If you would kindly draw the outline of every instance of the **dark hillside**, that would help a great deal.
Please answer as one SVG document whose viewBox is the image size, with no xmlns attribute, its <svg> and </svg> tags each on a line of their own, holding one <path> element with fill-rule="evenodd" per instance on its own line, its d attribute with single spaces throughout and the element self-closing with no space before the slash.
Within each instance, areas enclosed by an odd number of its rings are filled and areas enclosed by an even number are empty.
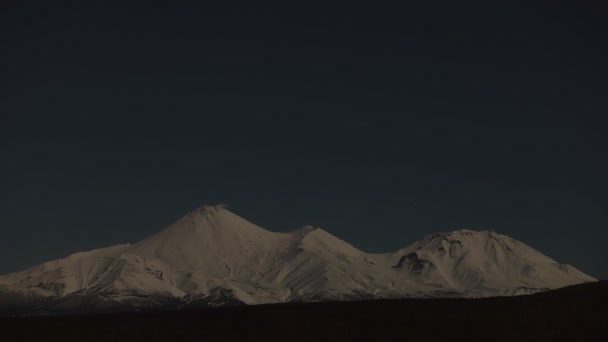
<svg viewBox="0 0 608 342">
<path fill-rule="evenodd" d="M 476 299 L 424 299 L 378 300 L 350 302 L 308 303 L 229 307 L 210 309 L 82 316 L 7 318 L 0 319 L 2 341 L 78 341 L 101 340 L 109 341 L 146 340 L 184 341 L 189 340 L 310 340 L 422 340 L 547 340 L 551 339 L 600 340 L 608 336 L 608 281 L 574 286 L 529 296 Z"/>
</svg>

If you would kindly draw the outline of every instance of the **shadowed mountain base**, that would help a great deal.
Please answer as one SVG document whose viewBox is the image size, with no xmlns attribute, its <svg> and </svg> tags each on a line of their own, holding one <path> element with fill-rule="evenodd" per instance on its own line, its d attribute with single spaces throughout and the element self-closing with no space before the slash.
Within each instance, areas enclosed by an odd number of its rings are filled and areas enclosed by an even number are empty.
<svg viewBox="0 0 608 342">
<path fill-rule="evenodd" d="M 477 299 L 424 299 L 378 300 L 346 302 L 300 303 L 229 307 L 176 311 L 162 311 L 105 315 L 51 317 L 0 318 L 2 341 L 14 341 L 131 340 L 169 340 L 173 341 L 194 340 L 393 340 L 417 339 L 434 340 L 468 340 L 472 339 L 493 340 L 543 340 L 556 339 L 597 340 L 606 335 L 605 326 L 608 322 L 608 282 L 602 281 L 526 296 Z"/>
</svg>

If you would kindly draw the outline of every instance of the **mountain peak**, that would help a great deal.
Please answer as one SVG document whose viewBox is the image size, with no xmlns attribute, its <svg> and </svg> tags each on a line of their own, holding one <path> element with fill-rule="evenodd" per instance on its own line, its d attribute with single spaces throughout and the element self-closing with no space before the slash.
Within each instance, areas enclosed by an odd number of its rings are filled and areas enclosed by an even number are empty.
<svg viewBox="0 0 608 342">
<path fill-rule="evenodd" d="M 452 232 L 432 234 L 396 253 L 395 257 L 397 269 L 406 264 L 410 273 L 443 282 L 451 287 L 462 291 L 479 290 L 483 291 L 488 288 L 501 289 L 505 291 L 516 291 L 521 288 L 541 289 L 565 286 L 573 283 L 594 280 L 576 269 L 571 270 L 567 267 L 521 242 L 491 230 L 476 231 L 467 229 L 461 229 Z"/>
<path fill-rule="evenodd" d="M 365 253 L 321 228 L 306 226 L 290 233 L 272 233 L 246 220 L 226 209 L 225 205 L 205 205 L 195 209 L 165 229 L 133 245 L 117 246 L 79 254 L 0 278 L 2 288 L 51 298 L 77 292 L 131 300 L 145 301 L 151 294 L 162 297 L 214 298 L 215 293 L 224 291 L 237 300 L 250 304 L 326 298 L 334 300 L 365 296 L 372 298 L 387 296 L 433 295 L 437 292 L 458 292 L 468 296 L 481 296 L 520 293 L 564 286 L 594 279 L 570 266 L 560 264 L 523 243 L 490 230 L 478 231 L 464 229 L 430 235 L 394 253 L 380 254 Z"/>
<path fill-rule="evenodd" d="M 226 209 L 227 206 L 223 204 L 219 204 L 217 205 L 203 205 L 194 210 L 185 216 L 187 217 L 189 216 L 193 217 L 208 218 L 213 216 L 225 214 L 237 216 Z"/>
<path fill-rule="evenodd" d="M 448 239 L 449 240 L 454 239 L 465 238 L 463 239 L 478 238 L 482 239 L 485 238 L 493 238 L 506 237 L 503 235 L 499 234 L 492 230 L 480 230 L 480 231 L 468 229 L 460 229 L 449 232 L 443 232 L 427 235 L 416 244 L 424 245 Z"/>
<path fill-rule="evenodd" d="M 259 249 L 263 249 L 265 245 L 273 245 L 275 234 L 252 223 L 229 211 L 221 206 L 203 206 L 189 213 L 165 229 L 133 246 L 132 251 L 138 254 L 154 257 L 180 266 L 185 269 L 197 269 L 222 259 L 236 259 Z"/>
<path fill-rule="evenodd" d="M 218 204 L 214 205 L 203 205 L 198 208 L 198 212 L 202 214 L 211 214 L 220 212 L 225 211 L 229 211 L 226 209 L 228 205 L 224 204 Z"/>
<path fill-rule="evenodd" d="M 259 227 L 228 210 L 223 203 L 218 205 L 204 205 L 192 211 L 165 229 L 176 232 L 177 231 L 184 233 L 191 233 L 195 231 L 202 232 L 206 232 L 210 233 L 216 231 L 238 231 L 242 233 L 247 230 L 253 230 L 263 234 L 267 231 Z"/>
</svg>

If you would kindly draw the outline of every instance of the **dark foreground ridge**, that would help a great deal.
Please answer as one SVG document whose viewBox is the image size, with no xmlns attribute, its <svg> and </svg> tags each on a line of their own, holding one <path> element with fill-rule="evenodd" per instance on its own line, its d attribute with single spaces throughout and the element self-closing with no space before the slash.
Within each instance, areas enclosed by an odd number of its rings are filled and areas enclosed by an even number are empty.
<svg viewBox="0 0 608 342">
<path fill-rule="evenodd" d="M 325 340 L 468 340 L 472 339 L 493 340 L 545 340 L 554 339 L 597 340 L 606 335 L 605 326 L 608 322 L 608 281 L 583 284 L 528 296 L 475 299 L 419 299 L 377 300 L 346 302 L 297 303 L 250 306 L 239 306 L 177 311 L 164 311 L 95 315 L 51 317 L 0 317 L 1 340 L 8 341 L 140 340 L 144 341 L 229 340 L 279 340 L 283 341 L 302 340 L 312 341 Z"/>
</svg>

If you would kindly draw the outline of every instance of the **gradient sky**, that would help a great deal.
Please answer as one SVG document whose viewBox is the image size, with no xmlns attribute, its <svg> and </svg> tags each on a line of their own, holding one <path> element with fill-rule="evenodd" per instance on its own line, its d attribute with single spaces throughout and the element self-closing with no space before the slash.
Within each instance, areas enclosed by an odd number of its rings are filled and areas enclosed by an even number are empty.
<svg viewBox="0 0 608 342">
<path fill-rule="evenodd" d="M 599 1 L 570 1 L 569 5 L 552 1 L 485 1 L 477 4 L 443 1 L 407 6 L 374 1 L 338 7 L 318 6 L 307 2 L 280 8 L 228 5 L 224 7 L 197 7 L 181 2 L 123 1 L 116 8 L 108 3 L 5 1 L 0 6 L 1 49 L 0 60 L 0 160 L 0 274 L 15 271 L 78 251 L 139 240 L 154 233 L 201 204 L 226 203 L 231 211 L 271 231 L 289 231 L 306 224 L 316 225 L 368 252 L 392 252 L 430 233 L 464 228 L 491 229 L 523 241 L 561 262 L 570 263 L 595 277 L 608 278 L 608 198 L 607 132 L 603 117 L 608 113 L 608 28 Z"/>
</svg>

